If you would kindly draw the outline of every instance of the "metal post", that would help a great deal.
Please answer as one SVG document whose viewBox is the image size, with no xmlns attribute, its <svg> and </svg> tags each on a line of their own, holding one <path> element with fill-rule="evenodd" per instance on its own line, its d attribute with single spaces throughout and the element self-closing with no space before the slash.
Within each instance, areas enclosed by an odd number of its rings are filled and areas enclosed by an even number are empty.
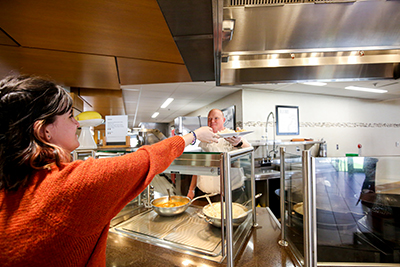
<svg viewBox="0 0 400 267">
<path fill-rule="evenodd" d="M 304 203 L 303 222 L 304 230 L 303 228 L 304 238 L 304 265 L 307 267 L 317 267 L 316 238 L 316 233 L 317 229 L 316 227 L 315 184 L 315 177 L 311 171 L 312 166 L 311 155 L 310 150 L 306 150 L 302 152 L 303 179 L 303 183 L 304 185 L 303 189 Z"/>
<path fill-rule="evenodd" d="M 231 158 L 228 153 L 224 153 L 225 173 L 224 179 L 225 187 L 224 197 L 225 199 L 225 204 L 226 220 L 225 218 L 226 226 L 226 232 L 227 254 L 227 267 L 234 267 L 233 256 L 233 235 L 232 212 L 232 188 L 230 174 L 231 174 L 230 170 L 231 168 L 230 164 Z M 224 221 L 222 218 L 224 213 L 221 213 L 221 218 L 222 228 L 224 225 Z M 222 202 L 222 197 L 221 200 Z"/>
<path fill-rule="evenodd" d="M 224 213 L 224 206 L 221 204 L 225 202 L 225 196 L 224 198 L 225 192 L 225 176 L 227 172 L 228 174 L 226 167 L 226 162 L 225 160 L 227 157 L 226 153 L 221 153 L 220 164 L 220 177 L 219 175 L 220 183 L 220 189 L 221 195 L 220 193 L 221 209 L 221 245 L 222 257 L 226 256 L 226 246 L 225 229 L 224 224 L 225 226 L 225 219 L 223 215 Z"/>
<path fill-rule="evenodd" d="M 221 64 L 222 60 L 221 56 L 222 48 L 222 34 L 223 12 L 223 0 L 212 0 L 213 12 L 213 30 L 214 36 L 213 40 L 214 46 L 214 63 L 215 77 L 216 85 L 219 86 L 221 81 Z"/>
<path fill-rule="evenodd" d="M 252 160 L 251 161 L 251 183 L 252 205 L 253 213 L 252 211 L 253 219 L 253 227 L 258 227 L 258 225 L 256 217 L 256 203 L 255 199 L 256 189 L 254 173 L 255 164 L 254 161 L 254 149 L 251 153 Z"/>
<path fill-rule="evenodd" d="M 147 204 L 146 202 L 147 207 L 151 207 L 151 197 L 150 184 L 149 184 L 146 189 L 147 189 Z"/>
<path fill-rule="evenodd" d="M 285 210 L 285 159 L 285 147 L 280 147 L 280 194 L 280 199 L 281 229 L 281 238 L 278 242 L 279 245 L 284 246 L 288 246 L 288 242 L 286 240 L 286 232 L 285 225 L 286 227 Z"/>
</svg>

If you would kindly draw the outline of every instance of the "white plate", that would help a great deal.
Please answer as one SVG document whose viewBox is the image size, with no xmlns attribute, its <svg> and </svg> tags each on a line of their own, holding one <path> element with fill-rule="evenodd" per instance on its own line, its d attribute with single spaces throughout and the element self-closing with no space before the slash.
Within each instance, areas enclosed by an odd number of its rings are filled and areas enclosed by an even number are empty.
<svg viewBox="0 0 400 267">
<path fill-rule="evenodd" d="M 218 135 L 222 138 L 232 137 L 237 136 L 243 136 L 254 132 L 252 131 L 244 131 L 242 132 L 223 133 L 218 133 Z"/>
</svg>

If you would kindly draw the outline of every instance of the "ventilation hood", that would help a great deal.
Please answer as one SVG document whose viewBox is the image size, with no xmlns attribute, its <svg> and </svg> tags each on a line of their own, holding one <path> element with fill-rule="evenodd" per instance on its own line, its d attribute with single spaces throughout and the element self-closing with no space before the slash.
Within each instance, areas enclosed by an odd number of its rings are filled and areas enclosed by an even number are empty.
<svg viewBox="0 0 400 267">
<path fill-rule="evenodd" d="M 399 79 L 400 45 L 400 1 L 383 1 L 379 0 L 359 1 L 316 1 L 276 0 L 222 0 L 214 2 L 214 44 L 216 84 L 221 85 L 235 85 L 240 84 L 321 81 L 333 81 L 387 79 Z"/>
</svg>

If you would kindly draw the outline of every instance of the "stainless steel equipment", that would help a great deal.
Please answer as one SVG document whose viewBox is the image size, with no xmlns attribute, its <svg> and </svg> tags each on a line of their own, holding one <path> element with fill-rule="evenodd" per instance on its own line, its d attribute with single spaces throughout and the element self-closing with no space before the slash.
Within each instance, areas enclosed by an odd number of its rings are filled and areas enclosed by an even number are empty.
<svg viewBox="0 0 400 267">
<path fill-rule="evenodd" d="M 191 205 L 183 212 L 175 216 L 162 216 L 149 206 L 142 212 L 113 227 L 109 231 L 115 231 L 138 240 L 160 246 L 167 247 L 180 252 L 198 256 L 212 261 L 221 263 L 225 259 L 232 262 L 247 241 L 253 227 L 257 226 L 256 221 L 255 204 L 254 155 L 253 148 L 245 148 L 235 151 L 219 153 L 211 152 L 199 152 L 191 153 L 185 152 L 179 157 L 165 170 L 164 174 L 179 174 L 215 176 L 215 179 L 220 179 L 222 187 L 221 202 L 226 203 L 221 208 L 221 214 L 227 214 L 221 220 L 221 224 L 227 227 L 216 228 L 197 215 L 202 212 L 202 206 Z M 239 204 L 246 206 L 248 211 L 243 222 L 237 226 L 233 217 L 232 206 L 232 195 L 233 187 L 231 181 L 231 168 L 242 168 L 244 185 Z M 233 266 L 231 263 L 226 266 Z"/>
<path fill-rule="evenodd" d="M 182 213 L 196 200 L 200 198 L 207 197 L 215 196 L 216 194 L 217 193 L 203 195 L 196 197 L 191 200 L 188 197 L 184 196 L 170 196 L 170 192 L 167 188 L 168 193 L 168 197 L 163 197 L 155 199 L 151 201 L 151 204 L 153 208 L 159 215 L 164 216 L 173 216 L 178 215 Z M 179 203 L 184 203 L 184 205 L 176 206 L 171 205 L 170 207 L 160 207 L 159 204 L 166 203 L 166 202 Z"/>
<path fill-rule="evenodd" d="M 276 124 L 273 112 L 270 112 L 267 117 L 266 122 L 265 133 L 266 147 L 265 156 L 264 158 L 264 153 L 260 162 L 261 166 L 271 165 L 271 160 L 275 158 L 276 158 L 277 153 L 278 153 L 276 145 L 276 136 L 275 134 Z M 273 137 L 272 149 L 270 152 L 268 149 L 268 123 L 271 116 L 272 116 Z M 272 152 L 272 157 L 271 155 Z"/>
<path fill-rule="evenodd" d="M 210 224 L 216 227 L 221 227 L 222 225 L 221 216 L 216 216 L 213 214 L 209 212 L 211 207 L 211 206 L 216 203 L 212 203 L 207 205 L 202 210 L 205 217 L 204 219 Z M 232 224 L 235 228 L 236 227 L 240 225 L 247 219 L 248 215 L 249 215 L 248 210 L 245 206 L 237 203 L 232 203 L 233 207 L 235 208 L 235 207 L 243 210 L 245 213 L 241 215 L 243 216 L 234 216 L 232 219 Z"/>
<path fill-rule="evenodd" d="M 190 199 L 188 197 L 180 196 L 171 196 L 171 198 L 167 197 L 163 197 L 155 199 L 151 201 L 151 204 L 155 212 L 162 216 L 173 216 L 178 215 L 184 212 L 188 208 L 191 203 Z M 159 206 L 159 205 L 167 202 L 176 203 L 181 205 L 166 207 Z"/>
<path fill-rule="evenodd" d="M 156 129 L 140 129 L 137 136 L 138 142 L 138 146 L 145 145 L 150 145 L 158 142 L 167 138 L 165 136 L 160 130 Z"/>
<path fill-rule="evenodd" d="M 400 37 L 397 33 L 399 22 L 400 3 L 396 1 L 349 1 L 335 0 L 325 1 L 313 0 L 304 2 L 300 1 L 284 0 L 279 2 L 254 0 L 246 1 L 218 1 L 218 9 L 221 15 L 216 19 L 220 35 L 214 35 L 215 48 L 220 50 L 214 52 L 221 69 L 220 73 L 220 85 L 226 85 L 273 82 L 291 82 L 321 80 L 335 81 L 340 80 L 390 78 L 398 77 L 397 68 L 400 58 Z"/>
<path fill-rule="evenodd" d="M 189 133 L 191 131 L 193 131 L 198 128 L 203 126 L 207 126 L 207 117 L 202 117 L 198 116 L 196 117 L 185 117 L 181 116 L 176 118 L 175 117 L 174 124 L 175 130 L 175 134 L 182 135 Z"/>
<path fill-rule="evenodd" d="M 216 208 L 217 210 L 219 209 L 215 206 L 221 206 L 220 202 L 216 202 L 208 204 L 204 207 L 203 207 L 202 211 L 204 215 L 204 219 L 210 224 L 217 227 L 221 227 L 222 225 L 221 216 L 216 216 L 216 214 L 214 214 Z M 245 221 L 252 210 L 250 207 L 250 210 L 247 206 L 252 199 L 250 199 L 242 204 L 236 203 L 232 203 L 233 208 L 236 209 L 235 208 L 242 212 L 238 213 L 240 214 L 233 215 L 232 222 L 233 226 L 236 227 L 240 225 Z M 259 194 L 255 195 L 254 199 L 256 199 L 262 196 L 262 193 L 257 193 Z M 202 217 L 203 216 L 199 214 L 199 216 L 201 216 Z"/>
<path fill-rule="evenodd" d="M 192 1 L 194 2 L 157 0 L 193 81 L 203 81 L 216 79 L 217 85 L 250 84 L 272 82 L 292 82 L 320 80 L 394 79 L 399 78 L 400 46 L 400 37 L 398 33 L 400 1 L 320 0 L 245 0 L 238 0 Z"/>
</svg>

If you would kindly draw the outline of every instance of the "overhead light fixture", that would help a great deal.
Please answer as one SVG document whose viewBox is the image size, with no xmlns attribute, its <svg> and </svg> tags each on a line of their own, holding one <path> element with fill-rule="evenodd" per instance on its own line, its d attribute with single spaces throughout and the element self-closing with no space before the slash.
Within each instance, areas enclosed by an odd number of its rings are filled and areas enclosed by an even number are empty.
<svg viewBox="0 0 400 267">
<path fill-rule="evenodd" d="M 350 90 L 362 91 L 374 93 L 385 93 L 389 91 L 381 89 L 368 88 L 353 86 L 348 86 L 346 87 L 345 88 L 345 89 Z"/>
<path fill-rule="evenodd" d="M 165 108 L 175 99 L 173 98 L 168 98 L 161 106 L 161 108 Z"/>
<path fill-rule="evenodd" d="M 319 86 L 323 86 L 327 85 L 327 83 L 321 82 L 304 82 L 306 83 L 302 83 L 306 85 Z"/>
<path fill-rule="evenodd" d="M 155 112 L 151 117 L 152 118 L 156 118 L 159 114 L 159 112 Z"/>
</svg>

